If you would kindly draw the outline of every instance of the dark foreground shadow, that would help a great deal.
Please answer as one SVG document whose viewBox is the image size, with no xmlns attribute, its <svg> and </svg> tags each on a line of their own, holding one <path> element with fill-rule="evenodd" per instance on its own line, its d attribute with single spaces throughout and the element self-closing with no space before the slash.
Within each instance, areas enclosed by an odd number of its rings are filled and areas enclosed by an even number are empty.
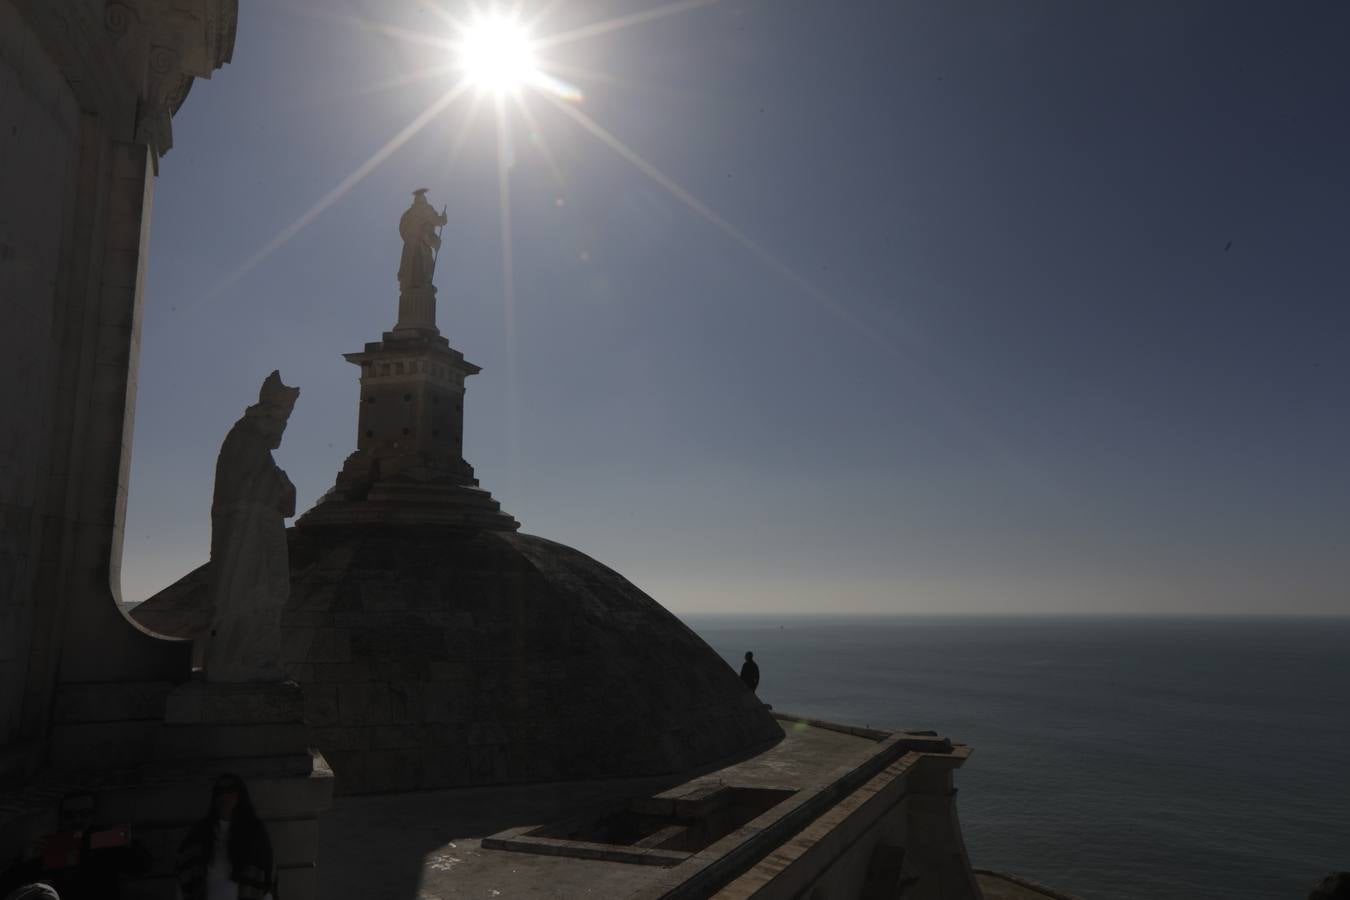
<svg viewBox="0 0 1350 900">
<path fill-rule="evenodd" d="M 510 854 L 503 851 L 483 851 L 478 847 L 480 838 L 513 827 L 550 822 L 583 812 L 621 805 L 625 800 L 661 792 L 688 779 L 691 773 L 649 778 L 460 789 L 336 798 L 334 808 L 320 819 L 319 897 L 371 900 L 441 900 L 452 897 L 492 897 L 493 886 L 482 881 L 481 868 L 471 877 L 462 863 L 485 853 L 500 855 L 504 864 L 510 865 Z M 549 887 L 541 884 L 538 896 L 551 896 Z M 424 886 L 424 871 L 435 884 Z M 456 877 L 456 868 L 464 872 L 464 878 Z"/>
</svg>

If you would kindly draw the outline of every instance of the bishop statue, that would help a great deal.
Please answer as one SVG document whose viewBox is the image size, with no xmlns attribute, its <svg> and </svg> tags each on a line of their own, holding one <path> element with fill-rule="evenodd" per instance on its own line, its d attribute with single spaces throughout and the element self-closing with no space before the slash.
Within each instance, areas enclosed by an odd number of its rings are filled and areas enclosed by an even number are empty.
<svg viewBox="0 0 1350 900">
<path fill-rule="evenodd" d="M 281 681 L 284 677 L 281 659 L 281 618 L 289 596 L 290 574 L 285 518 L 295 514 L 296 491 L 292 483 L 273 458 L 300 390 L 283 384 L 276 370 L 262 384 L 258 403 L 248 407 L 225 438 L 218 457 L 211 511 L 212 526 L 210 591 L 214 614 L 206 654 L 206 677 L 213 682 Z"/>
</svg>

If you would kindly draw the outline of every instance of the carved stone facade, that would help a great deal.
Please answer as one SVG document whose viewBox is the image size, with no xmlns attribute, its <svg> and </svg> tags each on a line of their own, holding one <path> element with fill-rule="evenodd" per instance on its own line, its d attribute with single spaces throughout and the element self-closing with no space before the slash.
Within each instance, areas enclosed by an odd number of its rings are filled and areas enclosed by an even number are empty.
<svg viewBox="0 0 1350 900">
<path fill-rule="evenodd" d="M 42 42 L 86 109 L 106 118 L 110 137 L 146 146 L 160 157 L 172 147 L 172 116 L 182 104 L 196 78 L 206 78 L 232 58 L 237 17 L 237 0 L 64 0 L 11 0 L 33 29 L 48 39 Z"/>
<path fill-rule="evenodd" d="M 170 119 L 196 77 L 206 77 L 231 57 L 237 11 L 236 0 L 0 0 L 0 259 L 0 287 L 7 322 L 0 351 L 0 417 L 0 728 L 0 786 L 21 781 L 51 757 L 48 735 L 77 754 L 136 752 L 140 735 L 113 737 L 96 723 L 59 721 L 58 684 L 162 684 L 187 672 L 187 647 L 152 637 L 119 612 L 117 598 L 150 202 L 156 160 L 172 143 Z"/>
<path fill-rule="evenodd" d="M 333 779 L 322 758 L 309 752 L 300 692 L 293 685 L 278 708 L 276 685 L 225 686 L 242 696 L 218 697 L 192 681 L 190 644 L 153 634 L 127 618 L 118 607 L 121 553 L 152 187 L 158 160 L 172 145 L 172 118 L 197 77 L 208 77 L 232 56 L 237 0 L 0 0 L 0 305 L 6 321 L 0 339 L 0 865 L 8 865 L 37 836 L 55 828 L 55 800 L 72 787 L 94 792 L 96 820 L 131 822 L 152 853 L 153 867 L 121 895 L 172 898 L 173 852 L 188 822 L 201 813 L 213 775 L 228 767 L 250 778 L 261 814 L 271 822 L 286 897 L 313 896 L 316 817 L 331 797 Z"/>
</svg>

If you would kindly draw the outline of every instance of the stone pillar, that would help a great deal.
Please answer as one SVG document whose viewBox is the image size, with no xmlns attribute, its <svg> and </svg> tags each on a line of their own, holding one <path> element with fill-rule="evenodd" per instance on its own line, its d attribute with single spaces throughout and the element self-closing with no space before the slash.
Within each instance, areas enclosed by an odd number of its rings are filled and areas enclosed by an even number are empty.
<svg viewBox="0 0 1350 900">
<path fill-rule="evenodd" d="M 400 293 L 398 315 L 398 321 L 394 329 L 395 333 L 412 330 L 439 333 L 436 324 L 436 289 L 432 284 L 421 287 L 403 289 Z"/>
</svg>

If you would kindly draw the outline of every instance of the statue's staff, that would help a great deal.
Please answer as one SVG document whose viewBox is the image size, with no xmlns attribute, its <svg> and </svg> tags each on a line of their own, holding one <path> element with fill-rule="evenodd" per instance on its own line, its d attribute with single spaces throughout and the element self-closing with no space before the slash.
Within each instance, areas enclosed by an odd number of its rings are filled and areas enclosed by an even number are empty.
<svg viewBox="0 0 1350 900">
<path fill-rule="evenodd" d="M 434 273 L 438 259 L 439 251 L 441 244 L 441 230 L 444 226 L 444 222 L 436 227 L 436 235 L 438 239 L 436 246 L 433 249 L 433 262 L 430 275 L 434 278 Z M 442 211 L 440 215 L 444 221 L 448 207 L 448 203 L 443 205 Z"/>
</svg>

